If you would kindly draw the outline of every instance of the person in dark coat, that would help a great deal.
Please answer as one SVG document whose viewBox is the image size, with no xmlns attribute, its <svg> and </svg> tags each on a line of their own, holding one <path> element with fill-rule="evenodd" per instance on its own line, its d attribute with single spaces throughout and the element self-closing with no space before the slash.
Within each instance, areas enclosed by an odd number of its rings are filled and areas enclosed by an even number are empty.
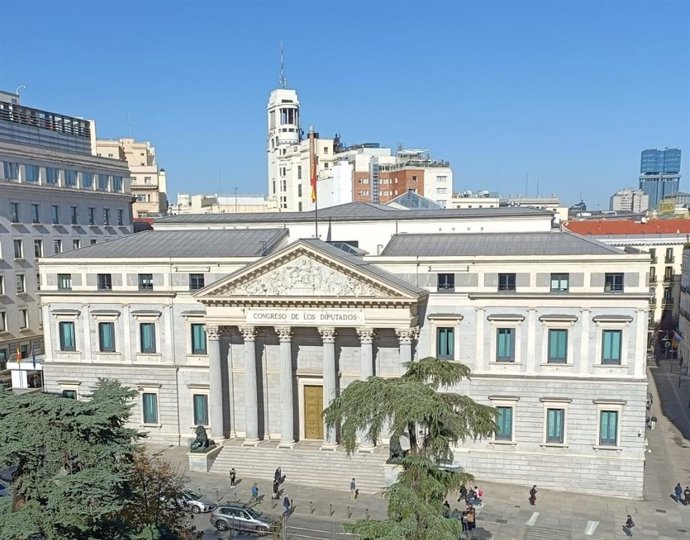
<svg viewBox="0 0 690 540">
<path fill-rule="evenodd" d="M 284 514 L 285 516 L 289 515 L 291 506 L 291 504 L 290 500 L 286 495 L 283 500 Z"/>
<path fill-rule="evenodd" d="M 682 487 L 680 483 L 677 483 L 674 489 L 675 498 L 676 502 L 682 503 L 683 501 L 683 491 Z"/>
<path fill-rule="evenodd" d="M 683 493 L 684 497 L 683 504 L 687 506 L 690 502 L 690 486 L 686 486 L 686 487 Z"/>
<path fill-rule="evenodd" d="M 533 485 L 529 492 L 530 496 L 529 499 L 530 505 L 534 506 L 536 502 L 536 496 L 537 492 L 536 485 Z"/>
</svg>

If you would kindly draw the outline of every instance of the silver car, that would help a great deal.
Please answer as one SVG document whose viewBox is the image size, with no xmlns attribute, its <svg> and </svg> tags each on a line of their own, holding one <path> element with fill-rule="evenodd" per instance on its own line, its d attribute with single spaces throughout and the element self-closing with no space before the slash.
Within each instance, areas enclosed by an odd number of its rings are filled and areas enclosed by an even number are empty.
<svg viewBox="0 0 690 540">
<path fill-rule="evenodd" d="M 217 505 L 211 502 L 201 494 L 190 490 L 184 490 L 177 499 L 178 504 L 189 509 L 194 513 L 210 512 L 216 509 Z"/>
<path fill-rule="evenodd" d="M 1 479 L 0 480 L 0 497 L 9 496 L 11 496 L 11 487 L 9 483 Z"/>
<path fill-rule="evenodd" d="M 240 504 L 226 504 L 221 506 L 211 513 L 210 519 L 211 525 L 220 531 L 232 530 L 237 531 L 255 533 L 260 535 L 264 535 L 274 531 L 279 522 L 279 518 L 268 514 L 265 514 L 256 509 L 246 505 Z"/>
</svg>

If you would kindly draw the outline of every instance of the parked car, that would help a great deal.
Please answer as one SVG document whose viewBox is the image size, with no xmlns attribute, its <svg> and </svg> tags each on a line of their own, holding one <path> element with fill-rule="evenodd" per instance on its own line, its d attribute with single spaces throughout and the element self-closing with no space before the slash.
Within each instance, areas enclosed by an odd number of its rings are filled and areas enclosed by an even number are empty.
<svg viewBox="0 0 690 540">
<path fill-rule="evenodd" d="M 190 490 L 184 490 L 177 499 L 177 503 L 184 507 L 190 509 L 192 513 L 210 512 L 217 508 L 217 505 L 213 503 L 201 494 Z"/>
<path fill-rule="evenodd" d="M 250 506 L 242 504 L 226 504 L 221 506 L 211 513 L 210 519 L 211 525 L 220 531 L 234 530 L 235 531 L 255 533 L 262 535 L 268 534 L 276 528 L 279 522 L 279 518 L 268 514 L 265 514 Z"/>
</svg>

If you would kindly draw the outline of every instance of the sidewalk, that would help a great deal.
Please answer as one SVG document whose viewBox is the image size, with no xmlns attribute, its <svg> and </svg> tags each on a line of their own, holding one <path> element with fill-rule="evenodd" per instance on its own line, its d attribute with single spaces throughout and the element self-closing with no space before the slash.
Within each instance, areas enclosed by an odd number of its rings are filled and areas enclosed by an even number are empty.
<svg viewBox="0 0 690 540">
<path fill-rule="evenodd" d="M 660 366 L 649 365 L 649 390 L 655 399 L 649 414 L 658 418 L 655 430 L 647 430 L 649 450 L 645 473 L 645 501 L 635 501 L 610 497 L 599 497 L 539 489 L 535 507 L 528 505 L 528 487 L 485 482 L 477 477 L 477 483 L 484 491 L 484 506 L 479 510 L 474 538 L 503 540 L 544 539 L 573 540 L 626 538 L 621 526 L 629 513 L 636 523 L 635 538 L 673 540 L 690 537 L 690 507 L 683 507 L 669 498 L 676 481 L 690 486 L 690 441 L 682 435 L 681 428 L 690 428 L 690 414 L 686 403 L 690 396 L 690 383 L 683 381 L 678 389 L 678 374 L 672 372 L 670 363 L 662 361 Z M 386 502 L 381 495 L 362 495 L 355 501 L 350 500 L 349 486 L 336 486 L 331 490 L 300 486 L 286 469 L 287 480 L 283 486 L 285 491 L 278 502 L 271 500 L 271 478 L 253 478 L 250 471 L 237 470 L 240 482 L 236 489 L 231 489 L 227 475 L 188 472 L 185 448 L 173 447 L 162 451 L 162 456 L 170 461 L 189 477 L 190 485 L 215 500 L 248 501 L 252 484 L 256 481 L 264 497 L 259 506 L 265 512 L 276 513 L 282 510 L 282 497 L 286 495 L 293 500 L 294 514 L 343 521 L 371 518 L 378 519 L 386 517 Z M 455 496 L 449 497 L 451 508 L 459 507 Z"/>
</svg>

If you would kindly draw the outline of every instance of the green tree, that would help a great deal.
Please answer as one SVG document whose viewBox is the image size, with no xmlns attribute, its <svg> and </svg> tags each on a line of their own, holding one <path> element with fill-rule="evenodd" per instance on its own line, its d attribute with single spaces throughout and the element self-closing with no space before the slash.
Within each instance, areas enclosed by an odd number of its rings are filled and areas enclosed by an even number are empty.
<svg viewBox="0 0 690 540">
<path fill-rule="evenodd" d="M 388 503 L 388 520 L 359 521 L 347 527 L 363 539 L 456 540 L 460 532 L 459 520 L 442 518 L 443 503 L 448 493 L 474 480 L 471 475 L 439 466 L 453 461 L 452 447 L 463 441 L 491 436 L 496 427 L 494 408 L 479 404 L 467 396 L 446 391 L 470 376 L 470 369 L 461 364 L 428 357 L 419 361 L 406 364 L 407 373 L 397 378 L 370 377 L 367 381 L 357 381 L 349 385 L 323 413 L 328 428 L 340 426 L 341 441 L 349 454 L 355 450 L 358 432 L 364 432 L 369 440 L 378 441 L 383 433 L 406 434 L 410 442 L 410 451 L 400 462 L 402 469 L 395 483 L 384 491 Z"/>
</svg>

